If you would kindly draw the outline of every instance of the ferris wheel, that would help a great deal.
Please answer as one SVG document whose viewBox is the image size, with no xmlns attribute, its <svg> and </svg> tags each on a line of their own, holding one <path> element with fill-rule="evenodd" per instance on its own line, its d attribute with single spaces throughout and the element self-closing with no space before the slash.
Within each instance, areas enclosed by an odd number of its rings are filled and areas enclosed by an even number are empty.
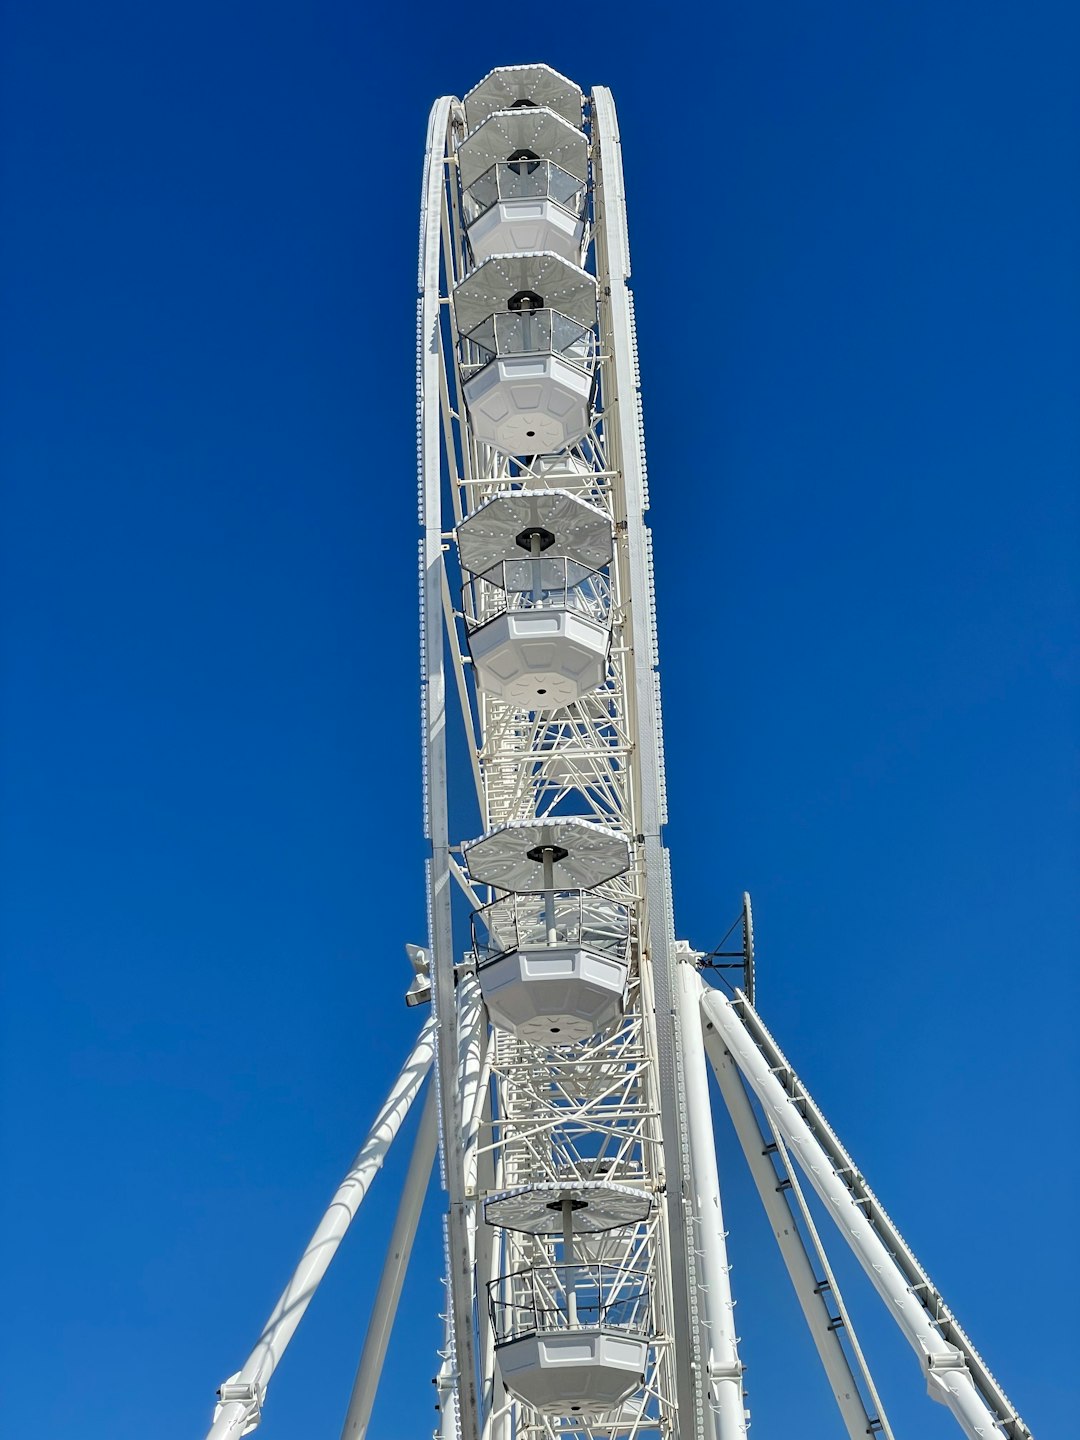
<svg viewBox="0 0 1080 1440">
<path fill-rule="evenodd" d="M 667 820 L 647 483 L 619 131 L 609 90 L 590 93 L 541 63 L 494 69 L 463 98 L 440 98 L 430 116 L 421 205 L 417 361 L 424 797 L 429 925 L 427 945 L 407 947 L 415 974 L 405 1000 L 427 1013 L 413 1051 L 245 1365 L 221 1386 L 209 1440 L 230 1440 L 257 1428 L 270 1378 L 411 1105 L 431 1078 L 342 1436 L 365 1437 L 430 1173 L 438 1156 L 445 1200 L 446 1334 L 437 1379 L 441 1440 L 738 1440 L 749 1425 L 721 1205 L 708 1072 L 733 1123 L 848 1436 L 893 1435 L 807 1196 L 813 1190 L 910 1345 L 930 1396 L 948 1407 L 969 1440 L 1031 1435 L 755 1011 L 753 923 L 747 895 L 722 960 L 742 978 L 728 993 L 706 982 L 717 970 L 674 933 L 670 868 L 661 830 Z M 449 769 L 472 779 L 468 804 L 450 803 Z"/>
</svg>

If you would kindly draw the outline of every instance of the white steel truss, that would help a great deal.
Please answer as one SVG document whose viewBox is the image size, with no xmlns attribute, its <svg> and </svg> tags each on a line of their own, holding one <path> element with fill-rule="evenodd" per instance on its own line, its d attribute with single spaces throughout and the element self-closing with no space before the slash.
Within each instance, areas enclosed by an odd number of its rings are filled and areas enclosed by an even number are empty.
<svg viewBox="0 0 1080 1440">
<path fill-rule="evenodd" d="M 967 1437 L 1032 1438 L 752 1009 L 753 946 L 748 896 L 742 919 L 744 991 L 731 1000 L 702 982 L 702 957 L 674 937 L 669 859 L 660 832 L 667 819 L 646 469 L 619 133 L 611 93 L 599 86 L 581 104 L 575 150 L 588 155 L 588 180 L 567 188 L 581 196 L 579 293 L 596 283 L 595 324 L 578 324 L 571 357 L 590 378 L 587 421 L 573 443 L 549 455 L 510 455 L 479 437 L 466 388 L 481 367 L 481 343 L 458 329 L 456 287 L 476 274 L 457 153 L 470 134 L 469 100 L 439 99 L 430 116 L 421 205 L 417 359 L 424 819 L 429 846 L 427 950 L 409 947 L 416 973 L 408 1002 L 433 1004 L 412 1056 L 245 1366 L 221 1387 L 210 1440 L 231 1440 L 256 1428 L 270 1377 L 429 1068 L 435 1071 L 343 1430 L 343 1440 L 365 1437 L 437 1141 L 445 1214 L 445 1338 L 436 1380 L 442 1440 L 741 1440 L 748 1422 L 730 1279 L 706 1062 L 712 1066 L 849 1435 L 893 1434 L 794 1167 L 797 1162 L 920 1358 L 931 1395 L 951 1408 Z M 618 1014 L 573 1043 L 491 1022 L 481 941 L 460 954 L 470 910 L 489 926 L 545 927 L 552 946 L 561 920 L 587 912 L 626 946 Z M 608 637 L 598 681 L 547 710 L 481 683 L 469 639 L 519 606 L 539 605 L 542 566 L 562 575 L 561 604 Z M 610 559 L 591 567 L 567 560 L 543 561 L 539 526 L 519 540 L 532 581 L 470 571 L 458 557 L 458 529 L 494 500 L 555 494 L 585 502 L 599 532 L 611 531 Z M 614 1409 L 516 1390 L 507 1365 L 519 1341 L 606 1334 L 630 1336 L 641 1366 Z M 563 107 L 543 123 L 566 144 L 577 87 L 543 66 L 497 70 L 486 79 L 507 134 L 523 124 L 506 110 Z M 496 886 L 472 870 L 470 840 L 527 833 L 536 841 L 526 860 L 544 861 L 544 885 Z M 568 897 L 552 879 L 568 820 L 629 856 Z M 460 715 L 472 804 L 451 807 L 447 751 Z M 511 179 L 549 161 L 523 148 L 510 157 Z M 591 1228 L 573 1215 L 591 1203 L 611 1212 Z M 556 256 L 523 254 L 508 261 L 556 270 Z M 544 298 L 524 289 L 514 301 L 542 313 Z M 536 78 L 536 98 L 521 92 L 527 75 Z"/>
<path fill-rule="evenodd" d="M 455 526 L 495 494 L 554 486 L 580 495 L 609 516 L 616 540 L 614 560 L 593 598 L 612 615 L 608 677 L 599 689 L 554 711 L 529 711 L 477 690 L 469 661 L 466 628 L 487 618 L 491 597 L 481 581 L 425 573 L 429 804 L 433 827 L 443 824 L 433 776 L 442 763 L 431 723 L 441 703 L 433 694 L 443 630 L 474 753 L 471 760 L 484 832 L 511 821 L 558 814 L 572 799 L 575 813 L 613 824 L 636 841 L 632 869 L 601 888 L 633 911 L 631 979 L 624 1022 L 574 1051 L 541 1052 L 505 1032 L 495 1032 L 492 1066 L 494 1105 L 479 1148 L 490 1148 L 498 1187 L 573 1177 L 633 1180 L 657 1201 L 651 1220 L 606 1238 L 590 1252 L 626 1269 L 642 1268 L 650 1281 L 653 1372 L 630 1428 L 676 1430 L 678 1413 L 702 1416 L 697 1432 L 706 1435 L 700 1375 L 693 1251 L 687 1246 L 685 1175 L 688 1153 L 673 1005 L 673 929 L 666 857 L 659 843 L 662 806 L 654 627 L 643 508 L 639 406 L 621 205 L 622 175 L 613 107 L 605 91 L 596 92 L 591 119 L 596 270 L 601 286 L 594 407 L 590 430 L 564 460 L 509 459 L 474 439 L 469 420 L 453 313 L 453 289 L 470 269 L 453 153 L 463 134 L 463 114 L 450 103 L 434 117 L 428 160 L 422 369 L 424 381 L 442 356 L 436 387 L 424 388 L 421 400 L 423 517 L 432 561 L 440 567 Z M 461 1233 L 451 1237 L 457 1316 L 481 1311 L 483 1298 L 464 1278 L 477 1224 L 475 1204 Z M 506 1270 L 556 1262 L 557 1241 L 507 1232 L 502 1243 Z M 436 1000 L 453 967 L 436 928 L 432 939 Z M 436 469 L 433 408 L 428 398 L 437 394 L 443 446 Z M 551 1429 L 551 1420 L 519 1413 L 517 1431 Z M 434 254 L 436 180 L 443 165 L 438 259 Z M 459 1372 L 468 1370 L 467 1337 L 456 1330 Z M 434 835 L 433 891 L 439 891 L 440 837 Z M 439 1010 L 441 1033 L 451 1028 Z"/>
</svg>

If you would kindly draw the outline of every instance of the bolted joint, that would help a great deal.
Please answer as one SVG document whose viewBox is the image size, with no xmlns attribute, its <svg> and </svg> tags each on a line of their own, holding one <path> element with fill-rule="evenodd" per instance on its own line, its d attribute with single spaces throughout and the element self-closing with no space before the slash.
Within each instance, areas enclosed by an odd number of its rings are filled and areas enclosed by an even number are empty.
<svg viewBox="0 0 1080 1440">
<path fill-rule="evenodd" d="M 256 1429 L 261 1420 L 261 1408 L 264 1392 L 255 1381 L 242 1380 L 238 1372 L 223 1383 L 217 1390 L 219 1402 L 214 1411 L 215 1424 L 226 1405 L 237 1403 L 244 1407 L 244 1425 L 240 1435 L 246 1436 Z"/>
<path fill-rule="evenodd" d="M 943 1353 L 933 1353 L 927 1355 L 927 1366 L 932 1371 L 954 1371 L 967 1369 L 967 1361 L 962 1352 L 956 1349 L 952 1349 Z"/>
</svg>

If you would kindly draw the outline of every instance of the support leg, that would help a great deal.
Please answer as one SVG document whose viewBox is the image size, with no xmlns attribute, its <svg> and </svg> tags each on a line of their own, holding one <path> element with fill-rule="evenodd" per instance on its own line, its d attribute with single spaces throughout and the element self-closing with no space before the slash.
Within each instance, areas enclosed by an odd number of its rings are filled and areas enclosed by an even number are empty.
<svg viewBox="0 0 1080 1440">
<path fill-rule="evenodd" d="M 481 1407 L 483 1418 L 482 1440 L 510 1440 L 510 1408 L 503 1383 L 494 1341 L 494 1331 L 488 1311 L 489 1283 L 503 1272 L 502 1255 L 502 1232 L 484 1223 L 482 1212 L 478 1216 L 476 1231 L 476 1264 L 478 1315 L 480 1331 L 479 1353 L 482 1388 Z M 478 1153 L 479 1147 L 474 1146 L 476 1190 L 480 1196 L 496 1189 L 495 1153 L 490 1146 Z M 492 1045 L 489 1039 L 486 1055 L 483 1089 L 484 1104 L 476 1134 L 480 1137 L 491 1130 L 491 1098 L 489 1084 Z"/>
<path fill-rule="evenodd" d="M 866 1412 L 853 1374 L 836 1331 L 830 1326 L 830 1319 L 812 1263 L 804 1247 L 769 1155 L 758 1122 L 734 1061 L 714 1029 L 707 1032 L 706 1049 L 725 1104 L 765 1210 L 850 1440 L 863 1440 L 870 1431 L 872 1417 Z"/>
<path fill-rule="evenodd" d="M 439 1424 L 434 1434 L 437 1440 L 461 1440 L 458 1379 L 453 1362 L 453 1319 L 448 1308 L 444 1318 L 444 1344 L 440 1368 L 435 1380 Z M 451 1292 L 447 1285 L 446 1297 L 449 1308 Z"/>
<path fill-rule="evenodd" d="M 434 1019 L 429 1019 L 367 1138 L 332 1201 L 242 1369 L 223 1384 L 208 1440 L 230 1440 L 249 1433 L 259 1424 L 266 1387 L 378 1170 L 434 1059 Z"/>
<path fill-rule="evenodd" d="M 677 967 L 679 984 L 680 1028 L 683 1051 L 695 1216 L 699 1224 L 700 1255 L 699 1292 L 706 1333 L 706 1364 L 716 1440 L 742 1440 L 747 1430 L 741 1366 L 738 1353 L 724 1226 L 719 1187 L 712 1114 L 704 1056 L 700 1010 L 701 982 L 691 963 L 683 960 Z"/>
<path fill-rule="evenodd" d="M 437 1101 L 435 1089 L 432 1085 L 428 1091 L 397 1215 L 373 1308 L 342 1432 L 342 1440 L 363 1440 L 366 1434 L 411 1252 L 430 1178 L 437 1146 Z"/>
<path fill-rule="evenodd" d="M 701 998 L 706 1024 L 714 1027 L 760 1101 L 767 1117 L 774 1122 L 886 1306 L 925 1368 L 931 1396 L 948 1406 L 969 1440 L 983 1440 L 1002 1432 L 1002 1425 L 979 1392 L 962 1351 L 948 1341 L 917 1298 L 895 1258 L 849 1190 L 793 1099 L 785 1090 L 731 1003 L 717 991 L 707 990 Z"/>
</svg>

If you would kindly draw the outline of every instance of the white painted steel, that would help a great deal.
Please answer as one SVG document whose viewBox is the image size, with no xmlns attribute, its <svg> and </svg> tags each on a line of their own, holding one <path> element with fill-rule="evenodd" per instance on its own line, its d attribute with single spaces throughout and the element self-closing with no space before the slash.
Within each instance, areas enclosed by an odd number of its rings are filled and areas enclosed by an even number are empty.
<svg viewBox="0 0 1080 1440">
<path fill-rule="evenodd" d="M 391 1333 L 437 1150 L 437 1103 L 435 1089 L 433 1085 L 428 1090 L 379 1284 L 343 1426 L 341 1440 L 363 1440 L 366 1435 Z"/>
<path fill-rule="evenodd" d="M 877 1430 L 886 1440 L 894 1440 L 894 1435 L 866 1360 L 843 1295 L 813 1219 L 805 1193 L 790 1153 L 775 1125 L 771 1123 L 769 1127 L 786 1182 L 785 1194 L 792 1200 L 792 1214 L 797 1211 L 804 1230 L 811 1243 L 822 1278 L 819 1284 L 823 1297 L 828 1296 L 837 1313 L 829 1322 L 835 1333 L 841 1333 L 854 1361 L 872 1412 L 871 1426 L 876 1422 Z"/>
<path fill-rule="evenodd" d="M 525 109 L 495 111 L 471 133 L 456 152 L 461 185 L 467 188 L 495 163 L 511 160 L 517 150 L 528 149 L 538 159 L 552 161 L 577 179 L 586 180 L 588 173 L 588 142 L 578 124 L 570 122 L 549 107 L 533 107 Z"/>
<path fill-rule="evenodd" d="M 580 1327 L 556 1333 L 532 1335 L 500 1347 L 500 1361 L 507 1386 L 532 1408 L 546 1415 L 589 1415 L 611 1411 L 640 1386 L 645 1368 L 648 1346 L 642 1339 L 597 1328 Z"/>
<path fill-rule="evenodd" d="M 434 1433 L 438 1440 L 461 1440 L 458 1378 L 453 1360 L 454 1350 L 454 1317 L 448 1305 L 443 1317 L 444 1325 L 444 1347 L 439 1353 L 441 1362 L 435 1380 L 439 1424 Z"/>
<path fill-rule="evenodd" d="M 484 1093 L 490 1072 L 487 1056 L 488 1037 L 482 992 L 475 974 L 460 974 L 458 981 L 457 995 L 459 1050 L 457 1084 L 462 1125 L 462 1156 L 467 1178 L 476 1165 L 475 1149 L 478 1142 L 485 1099 Z"/>
<path fill-rule="evenodd" d="M 977 1389 L 961 1352 L 945 1338 L 915 1295 L 895 1259 L 851 1193 L 799 1110 L 793 1097 L 788 1095 L 730 1002 L 719 991 L 705 991 L 701 1003 L 707 1023 L 713 1025 L 761 1103 L 767 1116 L 774 1122 L 895 1321 L 924 1366 L 930 1396 L 947 1405 L 970 1440 L 984 1440 L 1004 1430 Z"/>
<path fill-rule="evenodd" d="M 610 627 L 565 606 L 507 611 L 470 633 L 468 644 L 478 687 L 509 703 L 533 710 L 568 706 L 599 687 L 605 678 L 610 640 Z"/>
<path fill-rule="evenodd" d="M 485 869 L 468 856 L 472 881 L 541 892 L 559 886 L 599 886 L 597 900 L 634 916 L 624 1014 L 598 1035 L 583 1036 L 578 1046 L 546 1051 L 501 1028 L 493 1032 L 490 1051 L 495 1109 L 479 1153 L 490 1147 L 501 1188 L 531 1181 L 588 1181 L 601 1172 L 613 1180 L 642 1186 L 660 1201 L 645 1220 L 589 1241 L 589 1255 L 648 1275 L 654 1342 L 644 1342 L 644 1378 L 635 1415 L 636 1435 L 704 1436 L 703 1389 L 694 1379 L 699 1357 L 692 1256 L 684 1233 L 672 1234 L 670 1217 L 685 1231 L 693 1207 L 683 1184 L 688 1148 L 673 1010 L 672 923 L 667 858 L 658 836 L 664 810 L 648 535 L 643 524 L 644 495 L 636 371 L 626 276 L 621 174 L 609 143 L 614 109 L 598 95 L 590 136 L 595 177 L 595 277 L 547 255 L 497 257 L 473 272 L 452 187 L 446 198 L 441 240 L 453 331 L 442 336 L 441 421 L 449 494 L 441 528 L 444 540 L 487 501 L 515 490 L 556 486 L 580 497 L 622 532 L 609 567 L 612 643 L 598 687 L 554 709 L 536 710 L 539 694 L 517 696 L 485 690 L 443 588 L 447 636 L 470 740 L 485 836 L 510 823 L 555 829 L 550 810 L 566 801 L 581 825 L 616 831 L 625 859 L 603 872 L 537 876 L 538 866 Z M 607 290 L 607 256 L 617 255 L 619 297 L 601 304 L 598 363 L 588 431 L 569 455 L 546 455 L 537 435 L 512 462 L 497 451 L 463 398 L 478 357 L 457 350 L 460 331 L 524 289 L 572 313 L 597 286 Z M 537 1263 L 556 1241 L 501 1232 L 505 1269 Z M 468 581 L 463 606 L 472 634 L 507 605 Z M 515 1408 L 512 1427 L 519 1440 L 539 1440 L 545 1427 L 527 1405 Z M 551 72 L 520 66 L 505 82 L 520 99 L 532 76 L 547 84 Z M 474 129 L 484 117 L 475 94 L 466 101 Z M 484 1432 L 503 1426 L 486 1407 Z M 496 76 L 487 93 L 501 90 L 505 80 Z M 485 1247 L 477 1233 L 478 1264 Z"/>
<path fill-rule="evenodd" d="M 514 107 L 524 99 L 535 105 L 553 109 L 576 126 L 582 124 L 582 92 L 576 84 L 544 64 L 502 66 L 492 71 L 466 94 L 464 104 L 470 132 L 474 130 L 492 113 Z"/>
<path fill-rule="evenodd" d="M 891 1429 L 878 1401 L 875 1415 L 869 1414 L 862 1400 L 857 1383 L 840 1339 L 832 1325 L 825 1297 L 768 1153 L 758 1123 L 737 1067 L 715 1028 L 705 1031 L 706 1052 L 799 1303 L 850 1440 L 862 1440 L 871 1430 L 871 1421 L 879 1419 L 885 1440 L 892 1440 Z M 699 983 L 699 1002 L 705 987 Z"/>
<path fill-rule="evenodd" d="M 559 890 L 595 888 L 626 872 L 632 861 L 626 835 L 607 826 L 575 817 L 554 817 L 543 820 L 510 820 L 464 847 L 470 875 L 477 882 L 520 893 L 540 893 L 551 886 Z M 552 845 L 565 854 L 555 856 L 550 878 L 531 853 Z"/>
<path fill-rule="evenodd" d="M 475 1344 L 473 1309 L 482 1299 L 476 1288 L 477 1231 L 480 1227 L 475 1182 L 479 1128 L 476 1122 L 485 1107 L 482 1089 L 489 1072 L 486 1061 L 488 1042 L 482 994 L 474 973 L 459 973 L 457 987 L 458 1064 L 454 1082 L 460 1118 L 460 1179 L 457 1186 L 463 1197 L 458 1211 L 466 1261 L 463 1265 L 455 1303 L 467 1304 L 470 1339 Z M 477 1423 L 482 1424 L 477 1391 Z M 471 1378 L 475 1387 L 478 1378 L 475 1372 Z"/>
<path fill-rule="evenodd" d="M 543 1182 L 488 1196 L 484 1208 L 487 1224 L 535 1235 L 548 1236 L 564 1233 L 565 1221 L 558 1204 L 568 1201 L 572 1206 L 573 1233 L 579 1236 L 598 1233 L 640 1223 L 647 1219 L 652 1209 L 652 1199 L 645 1191 L 600 1181 L 585 1181 L 567 1185 L 554 1182 Z"/>
<path fill-rule="evenodd" d="M 584 356 L 550 354 L 544 346 L 538 351 L 497 357 L 465 384 L 464 393 L 477 439 L 508 455 L 561 449 L 582 439 L 589 427 L 589 400 L 593 385 L 591 365 Z"/>
<path fill-rule="evenodd" d="M 454 1424 L 462 1440 L 479 1440 L 480 1428 L 476 1380 L 472 1258 L 464 1180 L 462 1113 L 456 1087 L 458 1049 L 446 763 L 446 696 L 443 623 L 442 423 L 444 386 L 442 363 L 442 252 L 445 232 L 446 154 L 464 126 L 460 105 L 447 96 L 436 102 L 430 116 L 421 203 L 417 366 L 419 498 L 423 537 L 421 549 L 421 597 L 423 760 L 426 834 L 431 846 L 428 874 L 429 947 L 437 1041 L 436 1081 L 439 1095 L 441 1172 L 448 1199 L 447 1233 L 450 1351 L 442 1377 L 453 1389 Z"/>
<path fill-rule="evenodd" d="M 517 949 L 484 966 L 479 975 L 492 1023 L 538 1045 L 583 1043 L 616 1021 L 623 1011 L 628 971 L 627 961 L 576 946 L 554 945 Z"/>
<path fill-rule="evenodd" d="M 644 514 L 647 507 L 643 427 L 629 279 L 630 262 L 620 136 L 611 91 L 599 86 L 593 91 L 595 232 L 598 275 L 602 277 L 600 309 L 601 346 L 610 356 L 604 403 L 612 409 L 612 424 L 605 431 L 608 463 L 618 469 L 623 483 L 617 493 L 616 523 L 625 527 L 627 583 L 624 599 L 628 607 L 632 663 L 626 700 L 630 734 L 636 834 L 640 837 L 645 884 L 641 929 L 650 960 L 650 980 L 655 989 L 655 1038 L 665 1165 L 671 1326 L 680 1435 L 705 1440 L 705 1406 L 696 1305 L 696 1259 L 687 1241 L 692 1219 L 688 1198 L 688 1136 L 677 1016 L 673 916 L 669 860 L 660 835 L 666 816 L 651 550 Z"/>
<path fill-rule="evenodd" d="M 542 298 L 543 308 L 552 309 L 586 326 L 594 326 L 596 318 L 597 279 L 587 271 L 556 254 L 545 252 L 494 256 L 480 265 L 455 287 L 453 297 L 455 321 L 460 334 L 466 335 L 493 314 L 506 311 L 510 300 L 518 293 L 532 291 Z"/>
<path fill-rule="evenodd" d="M 739 1440 L 746 1435 L 747 1419 L 735 1322 L 728 1256 L 715 1149 L 713 1125 L 700 1017 L 701 982 L 689 959 L 678 964 L 678 998 L 685 1073 L 695 1222 L 700 1263 L 698 1272 L 707 1369 L 716 1440 Z"/>
<path fill-rule="evenodd" d="M 479 1300 L 481 1411 L 483 1418 L 482 1440 L 509 1440 L 508 1430 L 511 1418 L 496 1353 L 494 1331 L 485 1314 L 489 1283 L 503 1270 L 502 1232 L 482 1222 L 482 1213 L 475 1232 L 476 1289 Z M 496 1190 L 496 1159 L 494 1149 L 476 1144 L 470 1152 L 475 1162 L 470 1178 L 472 1188 L 476 1195 L 478 1211 L 483 1206 L 480 1197 Z M 491 1080 L 491 1048 L 489 1035 L 483 1086 L 483 1102 L 479 1116 L 481 1126 L 490 1131 L 493 1098 Z M 505 1411 L 505 1421 L 494 1419 L 499 1411 Z"/>
<path fill-rule="evenodd" d="M 253 1430 L 259 1423 L 262 1405 L 270 1379 L 341 1242 L 425 1078 L 434 1060 L 434 1018 L 427 1020 L 417 1042 L 344 1180 L 336 1191 L 325 1214 L 242 1369 L 225 1383 L 207 1440 L 232 1440 Z"/>
<path fill-rule="evenodd" d="M 456 538 L 461 566 L 479 576 L 503 563 L 522 559 L 528 552 L 519 541 L 522 534 L 537 529 L 550 532 L 549 554 L 568 558 L 595 571 L 609 564 L 614 553 L 611 516 L 563 488 L 517 490 L 496 495 L 482 504 L 457 527 Z"/>
<path fill-rule="evenodd" d="M 738 1014 L 772 1070 L 782 1080 L 826 1155 L 879 1235 L 905 1277 L 911 1289 L 942 1334 L 961 1352 L 981 1394 L 998 1418 L 1010 1440 L 1032 1440 L 1031 1433 L 995 1379 L 956 1318 L 877 1198 L 770 1034 L 745 993 L 736 990 L 736 1006 Z"/>
<path fill-rule="evenodd" d="M 470 249 L 478 263 L 496 254 L 529 251 L 549 251 L 575 263 L 580 263 L 586 234 L 584 216 L 547 197 L 538 196 L 532 199 L 510 199 L 497 201 L 468 226 Z"/>
<path fill-rule="evenodd" d="M 478 1081 L 473 1091 L 472 1111 L 466 1117 L 464 1140 L 465 1192 L 471 1196 L 476 1193 L 477 1176 L 480 1165 L 480 1142 L 484 1125 L 490 1125 L 490 1100 L 491 1056 L 490 1035 L 487 1027 L 481 1019 L 478 1029 L 481 1052 L 481 1062 Z"/>
</svg>

